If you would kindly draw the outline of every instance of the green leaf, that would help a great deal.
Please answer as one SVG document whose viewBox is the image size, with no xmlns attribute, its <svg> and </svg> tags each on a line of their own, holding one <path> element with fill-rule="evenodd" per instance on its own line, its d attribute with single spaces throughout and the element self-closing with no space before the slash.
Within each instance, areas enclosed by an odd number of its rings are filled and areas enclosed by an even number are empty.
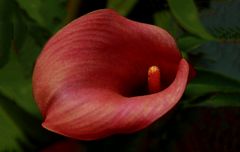
<svg viewBox="0 0 240 152">
<path fill-rule="evenodd" d="M 17 51 L 18 52 L 21 48 L 26 39 L 26 37 L 28 33 L 28 29 L 26 21 L 21 13 L 19 8 L 15 8 L 15 10 L 13 14 L 13 21 L 14 31 L 13 35 L 14 43 L 13 43 L 15 51 Z"/>
<path fill-rule="evenodd" d="M 218 1 L 214 0 L 210 2 L 210 8 L 206 9 L 201 12 L 201 18 L 205 26 L 211 34 L 218 38 L 218 39 L 226 41 L 232 41 L 232 43 L 234 43 L 234 39 L 237 43 L 239 42 L 240 34 L 240 22 L 239 17 L 240 17 L 239 13 L 240 5 L 240 1 L 238 0 L 224 0 Z"/>
<path fill-rule="evenodd" d="M 214 73 L 214 72 L 201 69 L 198 69 L 196 78 L 193 79 L 187 87 L 185 94 L 189 97 L 197 97 L 201 96 L 205 94 L 212 93 L 219 93 L 217 92 L 226 93 L 239 92 L 240 94 L 240 82 L 235 80 L 216 73 Z"/>
<path fill-rule="evenodd" d="M 34 21 L 29 19 L 27 15 L 21 11 L 21 9 L 17 7 L 13 13 L 14 32 L 13 47 L 14 50 L 17 54 L 17 58 L 19 61 L 19 63 L 23 69 L 24 75 L 30 77 L 31 77 L 34 62 L 44 44 L 50 36 L 50 32 L 44 28 L 40 26 L 35 22 Z"/>
<path fill-rule="evenodd" d="M 193 79 L 187 87 L 184 98 L 183 99 L 183 103 L 185 107 L 204 106 L 216 107 L 227 106 L 240 106 L 240 82 L 235 80 L 216 73 L 209 71 L 201 69 L 197 69 L 197 77 Z"/>
<path fill-rule="evenodd" d="M 22 9 L 24 9 L 28 14 L 31 18 L 38 22 L 41 26 L 46 27 L 46 23 L 44 22 L 44 18 L 42 16 L 40 12 L 40 9 L 42 5 L 42 1 L 40 0 L 31 0 L 31 2 L 28 1 L 30 0 L 16 0 Z"/>
<path fill-rule="evenodd" d="M 191 33 L 192 33 L 204 39 L 208 40 L 212 40 L 214 39 L 206 30 L 203 26 L 198 16 L 198 12 L 193 0 L 168 0 L 168 3 L 171 11 L 176 18 L 177 20 L 183 27 L 184 28 Z"/>
<path fill-rule="evenodd" d="M 202 100 L 195 104 L 196 103 L 189 104 L 185 106 L 187 107 L 210 107 L 214 108 L 225 107 L 240 107 L 240 94 L 238 93 L 234 93 L 222 94 L 216 93 L 218 94 L 213 94 L 207 97 L 206 99 Z"/>
<path fill-rule="evenodd" d="M 27 0 L 16 0 L 21 8 L 24 10 L 25 10 L 29 17 L 30 17 L 35 21 L 42 27 L 53 33 L 63 24 L 65 16 L 66 16 L 66 9 L 64 4 L 66 3 L 66 0 L 53 1 L 43 0 L 33 0 L 30 2 Z"/>
<path fill-rule="evenodd" d="M 8 21 L 4 21 L 0 19 L 0 67 L 1 67 L 6 64 L 7 61 L 9 57 L 9 53 L 11 46 L 12 34 L 13 32 L 12 27 L 12 23 Z"/>
<path fill-rule="evenodd" d="M 10 47 L 11 49 L 11 43 L 13 35 L 13 26 L 11 20 L 11 16 L 12 12 L 11 7 L 12 9 L 12 5 L 11 1 L 7 0 L 1 0 L 0 3 L 0 67 L 4 66 L 6 63 L 9 57 Z"/>
<path fill-rule="evenodd" d="M 65 18 L 67 15 L 66 4 L 65 4 L 67 0 L 56 0 L 58 1 L 52 0 L 43 0 L 42 3 L 42 7 L 41 5 L 40 12 L 41 14 L 44 19 L 45 24 L 46 22 L 47 28 L 47 29 L 53 33 L 57 31 L 61 26 L 63 26 Z"/>
<path fill-rule="evenodd" d="M 240 19 L 239 21 L 240 16 L 239 12 L 240 8 L 240 0 L 230 0 L 232 1 L 224 0 L 221 1 L 213 1 L 208 9 L 203 11 L 201 16 L 204 24 L 209 30 L 212 34 L 216 36 L 219 40 L 215 42 L 210 42 L 206 43 L 197 49 L 191 52 L 192 59 L 194 60 L 196 66 L 210 70 L 240 81 L 240 69 L 239 71 L 240 63 L 239 59 L 240 55 L 240 45 L 239 41 L 240 35 Z"/>
<path fill-rule="evenodd" d="M 34 151 L 43 145 L 49 144 L 49 142 L 55 140 L 58 136 L 48 131 L 41 126 L 41 120 L 31 115 L 25 111 L 14 102 L 14 101 L 7 98 L 1 94 L 0 95 L 0 123 L 1 121 L 0 130 L 1 134 L 0 139 L 0 151 Z"/>
<path fill-rule="evenodd" d="M 200 47 L 193 51 L 191 51 L 191 56 L 194 61 L 196 66 L 210 70 L 226 76 L 233 79 L 240 81 L 240 72 L 239 68 L 240 64 L 240 60 L 239 59 L 240 53 L 239 48 L 240 50 L 240 44 L 226 41 L 222 41 L 220 42 L 210 42 L 206 43 Z"/>
<path fill-rule="evenodd" d="M 156 25 L 163 28 L 169 32 L 176 38 L 177 38 L 183 34 L 183 32 L 176 22 L 172 15 L 169 11 L 161 11 L 154 14 L 154 21 L 155 25 Z"/>
<path fill-rule="evenodd" d="M 1 134 L 0 139 L 0 151 L 22 151 L 20 144 L 20 143 L 24 143 L 26 142 L 26 138 L 22 130 L 21 129 L 12 118 L 1 104 L 2 102 L 6 102 L 1 98 L 0 99 L 0 123 L 1 121 L 0 130 Z"/>
<path fill-rule="evenodd" d="M 23 45 L 21 49 L 19 50 L 19 54 L 17 56 L 19 63 L 21 66 L 22 67 L 24 76 L 27 76 L 25 77 L 30 78 L 32 76 L 32 72 L 35 61 L 41 50 L 40 46 L 37 44 L 31 36 L 27 36 L 26 39 L 25 43 L 23 43 Z"/>
<path fill-rule="evenodd" d="M 67 13 L 64 23 L 66 24 L 77 18 L 78 16 L 79 9 L 81 9 L 82 0 L 68 0 L 67 7 Z"/>
<path fill-rule="evenodd" d="M 139 0 L 108 0 L 107 4 L 107 8 L 110 8 L 115 10 L 121 14 L 121 15 L 126 16 L 127 16 L 132 9 L 138 1 Z"/>
<path fill-rule="evenodd" d="M 50 33 L 46 30 L 43 28 L 39 26 L 33 21 L 26 17 L 19 8 L 16 8 L 13 14 L 14 31 L 13 44 L 13 48 L 14 50 L 17 54 L 17 58 L 19 62 L 19 63 L 23 69 L 23 73 L 25 77 L 26 76 L 30 78 L 32 73 L 33 65 L 42 47 L 49 37 Z"/>
<path fill-rule="evenodd" d="M 15 101 L 22 108 L 28 112 L 34 115 L 39 117 L 39 111 L 38 111 L 35 103 L 32 96 L 32 90 L 31 79 L 26 78 L 23 73 L 22 68 L 17 59 L 15 54 L 12 52 L 10 59 L 8 63 L 4 68 L 0 69 L 0 92 L 11 99 Z"/>
<path fill-rule="evenodd" d="M 191 36 L 184 36 L 186 37 L 179 38 L 177 41 L 178 45 L 180 49 L 181 50 L 185 52 L 189 52 L 199 47 L 203 44 L 207 42 L 207 41 L 197 37 Z"/>
</svg>

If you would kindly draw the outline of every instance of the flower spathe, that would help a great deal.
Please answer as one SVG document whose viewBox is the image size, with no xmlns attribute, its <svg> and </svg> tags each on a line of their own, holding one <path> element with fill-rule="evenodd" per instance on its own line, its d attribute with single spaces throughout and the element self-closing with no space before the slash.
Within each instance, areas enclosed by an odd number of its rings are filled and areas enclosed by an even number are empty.
<svg viewBox="0 0 240 152">
<path fill-rule="evenodd" d="M 164 30 L 156 26 L 135 22 L 127 19 L 108 9 L 103 9 L 92 12 L 75 20 L 63 28 L 50 39 L 42 51 L 36 62 L 33 75 L 33 89 L 34 97 L 39 107 L 44 118 L 43 126 L 49 130 L 70 137 L 83 140 L 91 140 L 105 137 L 113 134 L 122 133 L 128 133 L 143 129 L 159 118 L 171 109 L 180 99 L 185 89 L 188 79 L 193 75 L 186 60 L 182 59 L 181 55 L 176 46 L 174 39 Z M 147 86 L 148 76 L 148 68 L 152 66 L 157 66 L 161 72 L 161 90 L 153 94 L 148 94 Z"/>
</svg>

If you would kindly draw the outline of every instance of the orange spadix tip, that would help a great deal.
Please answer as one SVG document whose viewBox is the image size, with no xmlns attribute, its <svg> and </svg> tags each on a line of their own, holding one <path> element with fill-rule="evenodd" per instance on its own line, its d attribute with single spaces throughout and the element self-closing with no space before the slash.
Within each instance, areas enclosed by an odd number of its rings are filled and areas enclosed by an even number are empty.
<svg viewBox="0 0 240 152">
<path fill-rule="evenodd" d="M 159 92 L 161 88 L 160 73 L 160 69 L 156 66 L 151 66 L 148 70 L 148 89 L 149 93 L 154 93 Z"/>
</svg>

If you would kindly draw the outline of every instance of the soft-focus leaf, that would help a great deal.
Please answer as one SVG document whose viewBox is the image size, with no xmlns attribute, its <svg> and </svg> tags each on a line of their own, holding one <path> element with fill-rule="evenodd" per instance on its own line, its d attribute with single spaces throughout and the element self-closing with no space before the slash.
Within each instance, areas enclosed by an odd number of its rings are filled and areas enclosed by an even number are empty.
<svg viewBox="0 0 240 152">
<path fill-rule="evenodd" d="M 53 33 L 54 32 L 61 27 L 66 16 L 66 4 L 65 4 L 67 0 L 56 0 L 58 1 L 52 0 L 43 0 L 42 2 L 42 6 L 40 10 L 40 12 L 44 19 L 44 21 L 47 25 L 47 29 Z"/>
<path fill-rule="evenodd" d="M 199 69 L 198 71 L 197 69 L 197 77 L 193 79 L 189 85 L 188 86 L 185 93 L 186 93 L 187 96 L 198 97 L 198 96 L 210 93 L 220 92 L 224 93 L 233 92 L 240 92 L 240 82 L 229 78 L 213 72 Z"/>
<path fill-rule="evenodd" d="M 194 34 L 199 36 L 204 39 L 211 40 L 214 38 L 206 31 L 199 19 L 197 9 L 195 5 L 193 0 L 168 0 L 168 3 L 171 11 L 176 18 L 179 23 L 188 31 Z"/>
<path fill-rule="evenodd" d="M 12 53 L 10 60 L 4 68 L 0 70 L 0 92 L 11 99 L 15 101 L 22 108 L 28 112 L 35 115 L 35 116 L 39 116 L 39 113 L 33 100 L 32 94 L 31 79 L 32 68 L 36 58 L 39 53 L 41 48 L 48 38 L 50 34 L 49 32 L 43 29 L 41 23 L 40 25 L 36 24 L 33 20 L 29 20 L 28 16 L 19 8 L 17 6 L 12 14 L 13 16 L 12 20 L 14 25 L 13 42 L 13 49 L 16 53 Z M 23 0 L 24 1 L 20 0 L 17 2 L 21 3 L 20 7 L 28 10 L 26 11 L 28 14 L 31 9 L 36 8 L 34 17 L 36 17 L 36 12 L 40 11 L 40 1 L 36 0 L 32 3 L 27 2 Z M 59 10 L 59 17 L 63 14 L 61 14 Z M 51 14 L 49 18 L 55 16 Z M 34 20 L 38 20 L 37 18 L 33 18 Z M 11 35 L 11 33 L 7 33 L 7 35 Z M 30 15 L 34 15 L 34 13 Z M 39 10 L 36 9 L 39 8 Z"/>
<path fill-rule="evenodd" d="M 23 16 L 20 12 L 19 8 L 16 8 L 13 14 L 13 21 L 14 33 L 13 37 L 14 41 L 13 46 L 14 44 L 13 48 L 18 52 L 21 48 L 26 39 L 26 37 L 28 33 L 28 29 L 26 21 L 25 21 Z"/>
<path fill-rule="evenodd" d="M 22 47 L 19 51 L 18 58 L 20 64 L 23 69 L 23 74 L 28 78 L 30 78 L 32 73 L 33 66 L 38 55 L 41 49 L 41 48 L 34 40 L 31 36 L 28 36 L 26 39 L 26 40 Z"/>
<path fill-rule="evenodd" d="M 11 44 L 13 33 L 13 26 L 11 20 L 11 11 L 12 5 L 11 1 L 7 0 L 1 0 L 0 3 L 0 67 L 1 67 L 6 64 L 7 61 L 9 57 L 10 47 L 11 49 Z"/>
<path fill-rule="evenodd" d="M 0 97 L 0 123 L 1 121 L 0 128 L 1 135 L 0 138 L 0 151 L 22 151 L 20 144 L 21 141 L 21 143 L 26 142 L 26 138 L 20 127 L 16 123 L 8 113 L 2 105 L 2 102 L 7 102 L 2 100 L 4 100 L 4 99 Z"/>
<path fill-rule="evenodd" d="M 67 23 L 68 23 L 74 19 L 76 19 L 78 16 L 78 12 L 80 7 L 82 3 L 82 0 L 68 0 L 67 7 L 67 14 L 64 22 Z"/>
<path fill-rule="evenodd" d="M 22 68 L 17 60 L 16 56 L 12 52 L 10 59 L 8 63 L 5 67 L 0 70 L 0 92 L 11 99 L 15 101 L 22 108 L 28 112 L 35 115 L 35 116 L 39 116 L 39 113 L 36 106 L 34 101 L 33 100 L 32 94 L 31 79 L 27 79 L 25 78 L 23 73 Z"/>
<path fill-rule="evenodd" d="M 215 108 L 222 107 L 240 107 L 240 97 L 239 93 L 235 93 L 221 94 L 218 93 L 216 94 L 209 95 L 205 98 L 207 99 L 202 100 L 195 104 L 194 103 L 190 104 L 189 104 L 185 107 L 211 107 Z"/>
<path fill-rule="evenodd" d="M 240 1 L 238 0 L 223 0 L 219 1 L 215 0 L 210 1 L 210 8 L 206 9 L 201 12 L 201 18 L 205 26 L 211 34 L 218 38 L 218 39 L 228 41 L 232 41 L 236 40 L 236 43 L 240 42 L 238 41 L 240 37 L 240 16 L 239 12 L 240 6 Z"/>
<path fill-rule="evenodd" d="M 63 23 L 66 12 L 66 9 L 64 3 L 67 1 L 65 0 L 54 1 L 42 0 L 33 0 L 30 2 L 27 0 L 17 0 L 18 3 L 22 9 L 26 11 L 29 16 L 34 20 L 42 27 L 46 28 L 47 29 L 52 33 L 56 31 L 59 27 Z"/>
<path fill-rule="evenodd" d="M 202 18 L 204 23 L 211 33 L 217 37 L 220 40 L 216 42 L 210 42 L 203 45 L 198 49 L 191 52 L 194 58 L 195 57 L 194 61 L 196 66 L 198 66 L 217 72 L 221 74 L 240 81 L 240 59 L 239 61 L 240 53 L 240 45 L 239 41 L 240 35 L 240 19 L 239 21 L 240 16 L 239 12 L 240 8 L 240 1 L 236 0 L 229 1 L 216 1 L 212 2 L 210 6 L 211 6 L 209 10 L 204 11 L 202 14 Z"/>
<path fill-rule="evenodd" d="M 185 92 L 185 94 L 187 98 L 183 98 L 184 102 L 183 101 L 184 106 L 188 107 L 197 106 L 208 106 L 212 107 L 227 106 L 240 106 L 240 82 L 235 80 L 213 72 L 200 69 L 198 69 L 197 73 L 197 77 L 191 81 L 191 82 L 188 86 Z"/>
<path fill-rule="evenodd" d="M 236 80 L 240 81 L 240 71 L 239 66 L 240 68 L 240 63 L 239 56 L 240 58 L 240 53 L 239 48 L 240 50 L 240 44 L 236 43 L 228 42 L 221 41 L 223 42 L 210 42 L 203 45 L 196 50 L 195 50 L 191 52 L 193 57 L 196 57 L 194 61 L 196 66 L 202 67 L 229 77 Z"/>
<path fill-rule="evenodd" d="M 177 25 L 176 21 L 172 15 L 169 11 L 161 11 L 154 14 L 154 21 L 155 25 L 159 26 L 163 28 L 169 32 L 176 38 L 178 37 L 183 33 L 179 26 Z"/>
<path fill-rule="evenodd" d="M 9 57 L 9 54 L 11 46 L 12 32 L 13 32 L 12 27 L 12 23 L 8 21 L 5 21 L 1 20 L 0 23 L 0 67 L 1 67 L 6 64 L 7 61 Z"/>
<path fill-rule="evenodd" d="M 197 48 L 203 44 L 207 42 L 207 41 L 204 40 L 200 38 L 192 36 L 188 36 L 180 38 L 177 40 L 178 44 L 178 45 L 180 49 L 181 50 L 185 52 L 189 52 Z"/>
<path fill-rule="evenodd" d="M 36 151 L 37 148 L 42 146 L 44 144 L 49 143 L 50 140 L 54 140 L 58 136 L 52 135 L 54 134 L 49 134 L 49 132 L 42 128 L 41 123 L 41 121 L 37 118 L 31 115 L 24 110 L 15 103 L 14 101 L 7 98 L 1 94 L 0 95 L 0 123 L 1 121 L 0 129 L 1 133 L 0 140 L 0 151 Z"/>
<path fill-rule="evenodd" d="M 42 5 L 42 1 L 40 0 L 31 0 L 31 2 L 30 2 L 27 0 L 16 0 L 22 9 L 23 9 L 27 12 L 30 17 L 36 21 L 42 26 L 46 27 L 46 22 L 45 24 L 44 19 L 43 17 L 40 13 L 40 9 Z"/>
<path fill-rule="evenodd" d="M 22 11 L 18 8 L 16 8 L 13 15 L 14 31 L 14 35 L 13 48 L 14 50 L 17 54 L 17 58 L 19 62 L 23 69 L 24 75 L 29 77 L 30 79 L 32 71 L 34 62 L 35 62 L 36 58 L 40 51 L 42 47 L 49 37 L 50 33 L 50 32 L 40 26 L 33 21 L 28 19 L 28 17 L 24 14 L 22 14 Z"/>
<path fill-rule="evenodd" d="M 108 0 L 107 4 L 107 8 L 110 8 L 115 10 L 121 14 L 121 15 L 126 16 L 127 16 L 132 9 L 138 1 L 139 0 L 127 0 L 129 1 L 123 0 Z"/>
</svg>

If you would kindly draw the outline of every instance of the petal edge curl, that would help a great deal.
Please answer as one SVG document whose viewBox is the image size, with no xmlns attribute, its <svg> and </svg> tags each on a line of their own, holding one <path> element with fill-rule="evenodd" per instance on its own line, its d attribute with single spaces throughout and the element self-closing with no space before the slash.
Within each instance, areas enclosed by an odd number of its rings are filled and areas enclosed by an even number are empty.
<svg viewBox="0 0 240 152">
<path fill-rule="evenodd" d="M 179 67 L 175 79 L 170 86 L 161 92 L 149 95 L 129 98 L 120 96 L 112 92 L 99 90 L 90 90 L 95 92 L 94 97 L 86 95 L 84 98 L 78 100 L 88 101 L 90 102 L 79 102 L 76 104 L 59 102 L 55 102 L 49 110 L 43 125 L 47 129 L 60 134 L 82 140 L 92 140 L 101 138 L 118 133 L 130 133 L 145 128 L 158 119 L 172 108 L 180 99 L 185 89 L 188 80 L 189 70 L 189 66 L 186 60 L 182 59 L 179 64 Z M 76 98 L 72 98 L 73 101 L 78 99 L 79 95 L 75 95 Z"/>
</svg>

